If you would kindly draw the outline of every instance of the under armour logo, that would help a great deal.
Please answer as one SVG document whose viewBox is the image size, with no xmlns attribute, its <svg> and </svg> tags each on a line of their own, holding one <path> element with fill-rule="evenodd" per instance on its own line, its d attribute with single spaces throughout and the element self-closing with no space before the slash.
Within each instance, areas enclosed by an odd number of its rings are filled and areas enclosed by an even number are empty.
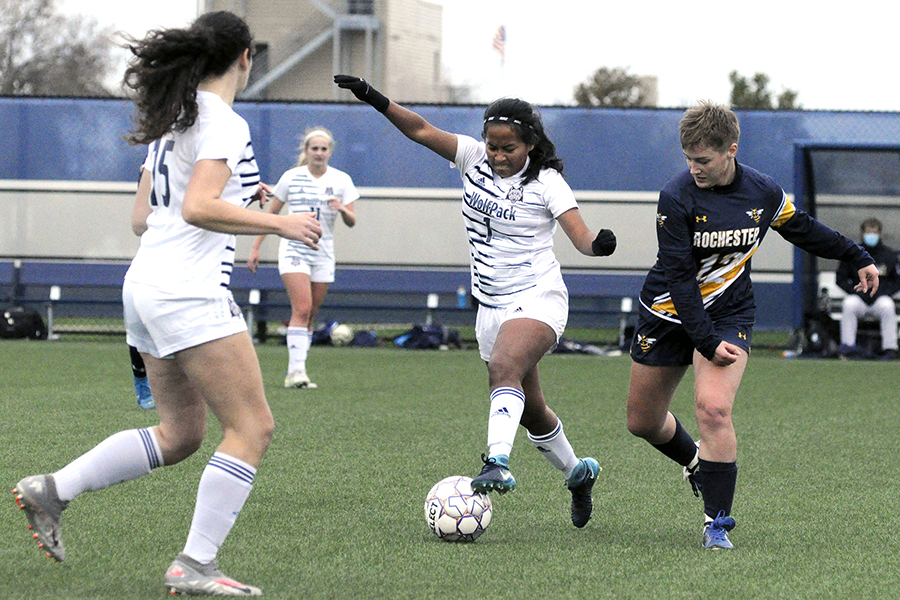
<svg viewBox="0 0 900 600">
<path fill-rule="evenodd" d="M 708 221 L 708 219 L 706 215 L 700 215 L 696 216 L 696 221 L 697 223 L 706 222 Z"/>
</svg>

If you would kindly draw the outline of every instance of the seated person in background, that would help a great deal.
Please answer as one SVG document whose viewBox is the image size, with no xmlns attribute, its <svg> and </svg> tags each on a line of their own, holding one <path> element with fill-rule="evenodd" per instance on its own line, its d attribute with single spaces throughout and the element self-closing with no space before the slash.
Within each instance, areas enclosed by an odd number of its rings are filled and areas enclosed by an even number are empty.
<svg viewBox="0 0 900 600">
<path fill-rule="evenodd" d="M 895 251 L 882 243 L 882 224 L 878 219 L 870 218 L 863 221 L 860 226 L 863 245 L 875 261 L 879 274 L 880 284 L 874 297 L 854 291 L 854 287 L 858 282 L 857 272 L 849 263 L 840 263 L 836 273 L 836 284 L 847 293 L 842 304 L 841 331 L 841 345 L 838 352 L 843 356 L 861 353 L 856 346 L 858 319 L 864 316 L 875 316 L 880 323 L 882 346 L 882 357 L 887 358 L 897 358 L 898 350 L 898 323 L 893 296 L 900 288 L 900 265 Z"/>
</svg>

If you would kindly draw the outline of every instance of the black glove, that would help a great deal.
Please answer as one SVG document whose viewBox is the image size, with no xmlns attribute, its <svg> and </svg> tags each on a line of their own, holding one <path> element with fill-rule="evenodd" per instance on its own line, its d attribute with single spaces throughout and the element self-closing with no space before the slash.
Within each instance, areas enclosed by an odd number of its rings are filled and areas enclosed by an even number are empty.
<svg viewBox="0 0 900 600">
<path fill-rule="evenodd" d="M 390 100 L 371 86 L 364 79 L 347 75 L 334 75 L 334 81 L 341 89 L 349 89 L 358 99 L 371 105 L 382 114 L 387 110 L 390 104 Z"/>
<path fill-rule="evenodd" d="M 615 235 L 611 230 L 605 229 L 601 229 L 592 243 L 591 247 L 595 256 L 609 256 L 615 251 L 617 244 Z"/>
</svg>

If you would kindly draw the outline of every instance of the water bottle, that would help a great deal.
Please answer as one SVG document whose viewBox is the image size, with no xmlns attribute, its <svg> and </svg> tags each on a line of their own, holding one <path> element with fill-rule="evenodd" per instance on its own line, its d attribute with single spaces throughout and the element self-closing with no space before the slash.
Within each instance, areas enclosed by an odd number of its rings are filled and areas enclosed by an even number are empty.
<svg viewBox="0 0 900 600">
<path fill-rule="evenodd" d="M 466 298 L 467 294 L 464 286 L 460 285 L 457 290 L 457 308 L 466 308 Z"/>
</svg>

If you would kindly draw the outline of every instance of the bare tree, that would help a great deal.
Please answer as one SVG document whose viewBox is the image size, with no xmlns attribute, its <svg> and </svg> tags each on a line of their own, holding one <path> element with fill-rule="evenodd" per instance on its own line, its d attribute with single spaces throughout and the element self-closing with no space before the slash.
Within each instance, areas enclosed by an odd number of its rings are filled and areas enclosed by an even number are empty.
<svg viewBox="0 0 900 600">
<path fill-rule="evenodd" d="M 759 109 L 770 110 L 774 108 L 783 110 L 801 108 L 797 101 L 799 93 L 791 89 L 783 89 L 782 93 L 778 95 L 773 103 L 772 93 L 768 88 L 770 78 L 764 73 L 758 72 L 750 79 L 743 76 L 735 70 L 730 72 L 729 77 L 732 87 L 730 99 L 731 104 L 734 108 L 747 109 Z"/>
<path fill-rule="evenodd" d="M 648 92 L 641 77 L 629 74 L 627 68 L 615 67 L 617 68 L 600 67 L 586 82 L 576 85 L 574 92 L 574 98 L 578 106 L 627 107 L 647 106 L 649 98 Z"/>
<path fill-rule="evenodd" d="M 56 13 L 58 0 L 0 0 L 0 95 L 97 96 L 112 96 L 104 82 L 117 64 L 112 52 L 114 47 L 111 28 L 100 29 L 95 19 L 79 15 L 69 16 Z"/>
</svg>

